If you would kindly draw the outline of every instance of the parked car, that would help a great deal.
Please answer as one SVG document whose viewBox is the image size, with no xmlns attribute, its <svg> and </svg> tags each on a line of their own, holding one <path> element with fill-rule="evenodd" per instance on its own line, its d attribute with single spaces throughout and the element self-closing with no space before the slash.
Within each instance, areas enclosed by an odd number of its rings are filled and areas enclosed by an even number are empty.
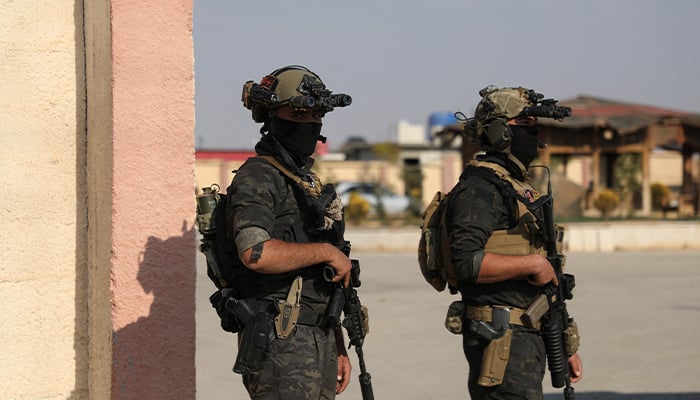
<svg viewBox="0 0 700 400">
<path fill-rule="evenodd" d="M 350 193 L 354 192 L 358 194 L 368 202 L 371 207 L 371 212 L 375 212 L 380 198 L 386 214 L 396 214 L 407 210 L 409 206 L 410 200 L 408 196 L 395 194 L 385 186 L 381 186 L 375 183 L 351 182 L 340 182 L 335 185 L 336 191 L 344 205 L 349 204 Z"/>
</svg>

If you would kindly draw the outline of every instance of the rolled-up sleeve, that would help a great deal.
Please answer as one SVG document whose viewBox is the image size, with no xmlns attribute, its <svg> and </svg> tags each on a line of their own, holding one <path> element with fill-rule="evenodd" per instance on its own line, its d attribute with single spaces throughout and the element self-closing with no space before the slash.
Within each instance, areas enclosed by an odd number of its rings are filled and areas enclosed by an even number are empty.
<svg viewBox="0 0 700 400">
<path fill-rule="evenodd" d="M 275 195 L 278 186 L 274 180 L 275 170 L 265 171 L 266 167 L 262 162 L 254 165 L 244 165 L 237 173 L 227 193 L 228 199 L 227 217 L 230 223 L 229 237 L 233 238 L 239 255 L 255 245 L 270 239 L 275 217 L 276 204 Z"/>
<path fill-rule="evenodd" d="M 467 178 L 456 187 L 455 195 L 451 197 L 446 216 L 446 229 L 450 243 L 453 264 L 461 280 L 471 283 L 476 282 L 485 254 L 484 248 L 486 243 L 506 211 L 501 194 L 493 184 L 481 178 L 472 176 Z"/>
<path fill-rule="evenodd" d="M 247 228 L 242 229 L 239 233 L 235 238 L 235 243 L 238 253 L 238 254 L 242 255 L 244 251 L 258 244 L 266 241 L 270 239 L 269 233 L 263 229 L 255 226 L 252 226 Z"/>
</svg>

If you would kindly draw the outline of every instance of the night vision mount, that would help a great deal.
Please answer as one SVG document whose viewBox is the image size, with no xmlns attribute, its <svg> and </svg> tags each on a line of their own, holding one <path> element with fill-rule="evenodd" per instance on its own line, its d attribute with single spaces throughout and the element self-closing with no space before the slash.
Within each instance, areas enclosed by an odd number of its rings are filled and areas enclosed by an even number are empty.
<svg viewBox="0 0 700 400">
<path fill-rule="evenodd" d="M 544 99 L 543 95 L 531 89 L 526 92 L 526 94 L 533 106 L 526 107 L 521 111 L 520 115 L 547 118 L 552 118 L 561 121 L 566 117 L 572 116 L 572 112 L 570 107 L 556 105 L 559 100 L 551 99 Z"/>
<path fill-rule="evenodd" d="M 242 96 L 242 100 L 246 108 L 251 109 L 259 105 L 267 109 L 272 109 L 285 104 L 298 109 L 306 109 L 317 108 L 320 112 L 324 114 L 331 111 L 336 107 L 344 107 L 348 106 L 352 103 L 352 99 L 350 95 L 340 93 L 334 94 L 326 88 L 324 84 L 307 75 L 305 75 L 296 92 L 307 93 L 299 96 L 294 96 L 288 99 L 280 100 L 277 93 L 273 90 L 268 90 L 253 81 L 248 81 L 244 84 Z"/>
</svg>

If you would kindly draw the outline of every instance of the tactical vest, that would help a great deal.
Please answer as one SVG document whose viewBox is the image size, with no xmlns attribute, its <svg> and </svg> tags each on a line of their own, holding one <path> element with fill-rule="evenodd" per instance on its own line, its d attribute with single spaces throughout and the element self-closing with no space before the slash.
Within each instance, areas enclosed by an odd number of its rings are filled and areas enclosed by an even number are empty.
<svg viewBox="0 0 700 400">
<path fill-rule="evenodd" d="M 269 234 L 272 239 L 290 241 L 290 236 L 294 236 L 294 241 L 298 243 L 313 242 L 328 242 L 337 245 L 342 237 L 342 233 L 332 229 L 324 231 L 316 229 L 323 221 L 325 210 L 333 196 L 334 190 L 332 185 L 322 185 L 321 180 L 312 172 L 303 178 L 293 173 L 272 156 L 263 155 L 252 158 L 246 162 L 266 162 L 270 164 L 283 175 L 292 188 L 301 216 L 298 222 L 290 226 L 285 226 L 273 229 Z M 288 286 L 297 275 L 307 276 L 322 277 L 321 267 L 312 266 L 296 271 L 272 275 L 258 273 L 250 270 L 243 265 L 235 248 L 233 238 L 228 238 L 234 255 L 231 259 L 233 263 L 231 267 L 235 272 L 236 279 L 228 286 L 234 288 L 234 296 L 241 296 L 246 297 L 252 293 L 269 292 L 278 290 L 282 287 Z"/>
<path fill-rule="evenodd" d="M 519 255 L 538 254 L 546 256 L 546 251 L 542 239 L 542 221 L 540 207 L 546 195 L 542 195 L 529 183 L 514 179 L 506 169 L 499 164 L 483 161 L 471 160 L 469 165 L 488 169 L 502 181 L 507 183 L 506 189 L 510 191 L 517 205 L 514 217 L 517 222 L 513 228 L 496 230 L 485 244 L 485 251 L 505 255 Z M 563 238 L 564 226 L 555 226 L 557 233 L 557 250 L 562 253 L 563 247 Z"/>
<path fill-rule="evenodd" d="M 502 255 L 522 255 L 539 254 L 546 257 L 546 250 L 543 243 L 542 228 L 541 206 L 547 199 L 547 195 L 542 195 L 529 183 L 513 178 L 509 172 L 502 166 L 496 163 L 486 161 L 470 160 L 469 166 L 474 167 L 479 175 L 496 185 L 511 209 L 513 223 L 511 228 L 496 229 L 486 242 L 484 251 Z M 443 271 L 442 276 L 453 293 L 458 286 L 459 277 L 453 265 L 447 256 L 449 247 L 448 238 L 445 229 L 444 212 L 442 218 L 440 244 L 444 254 L 442 265 Z M 561 253 L 563 246 L 563 238 L 564 228 L 560 226 L 555 226 L 557 233 L 557 250 Z"/>
</svg>

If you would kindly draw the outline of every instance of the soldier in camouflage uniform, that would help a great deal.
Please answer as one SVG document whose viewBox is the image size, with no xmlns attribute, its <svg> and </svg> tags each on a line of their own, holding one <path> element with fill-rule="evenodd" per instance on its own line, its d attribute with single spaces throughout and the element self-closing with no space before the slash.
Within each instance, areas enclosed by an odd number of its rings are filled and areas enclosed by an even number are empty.
<svg viewBox="0 0 700 400">
<path fill-rule="evenodd" d="M 341 204 L 331 185 L 324 186 L 310 170 L 317 141 L 326 139 L 320 135 L 323 116 L 335 107 L 349 105 L 351 98 L 346 95 L 331 94 L 317 74 L 301 66 L 288 66 L 276 70 L 263 78 L 259 84 L 249 81 L 244 85 L 243 104 L 251 110 L 255 121 L 263 123 L 261 130 L 262 137 L 255 149 L 258 157 L 249 159 L 237 172 L 227 192 L 228 201 L 227 218 L 242 272 L 235 285 L 235 296 L 244 299 L 254 298 L 257 304 L 276 307 L 271 318 L 282 318 L 283 302 L 298 307 L 298 314 L 287 321 L 287 332 L 274 332 L 268 343 L 260 371 L 243 374 L 243 381 L 251 399 L 332 399 L 347 387 L 351 367 L 343 342 L 343 335 L 339 326 L 328 326 L 323 318 L 333 290 L 338 283 L 348 285 L 350 277 L 349 245 L 343 240 L 344 224 Z M 331 266 L 336 272 L 331 282 L 323 279 L 323 266 Z"/>
<path fill-rule="evenodd" d="M 528 328 L 521 321 L 520 316 L 541 292 L 539 287 L 557 280 L 554 271 L 535 241 L 536 234 L 526 234 L 518 229 L 528 215 L 520 210 L 514 198 L 504 194 L 503 184 L 517 187 L 523 197 L 533 202 L 538 195 L 529 182 L 528 168 L 537 155 L 539 144 L 536 117 L 520 115 L 524 109 L 537 103 L 536 93 L 523 88 L 497 88 L 490 86 L 480 91 L 482 98 L 476 109 L 474 118 L 465 123 L 465 133 L 486 150 L 468 164 L 447 200 L 446 229 L 450 242 L 451 260 L 459 278 L 458 288 L 464 307 L 463 349 L 469 365 L 468 387 L 472 399 L 539 399 L 543 397 L 542 382 L 545 372 L 545 348 L 539 326 Z M 491 342 L 469 326 L 492 325 L 496 319 L 496 309 L 507 309 L 509 314 L 505 321 L 509 343 L 501 347 L 495 360 L 484 353 Z M 581 379 L 582 363 L 576 351 L 568 357 L 571 381 L 575 382 Z"/>
</svg>

